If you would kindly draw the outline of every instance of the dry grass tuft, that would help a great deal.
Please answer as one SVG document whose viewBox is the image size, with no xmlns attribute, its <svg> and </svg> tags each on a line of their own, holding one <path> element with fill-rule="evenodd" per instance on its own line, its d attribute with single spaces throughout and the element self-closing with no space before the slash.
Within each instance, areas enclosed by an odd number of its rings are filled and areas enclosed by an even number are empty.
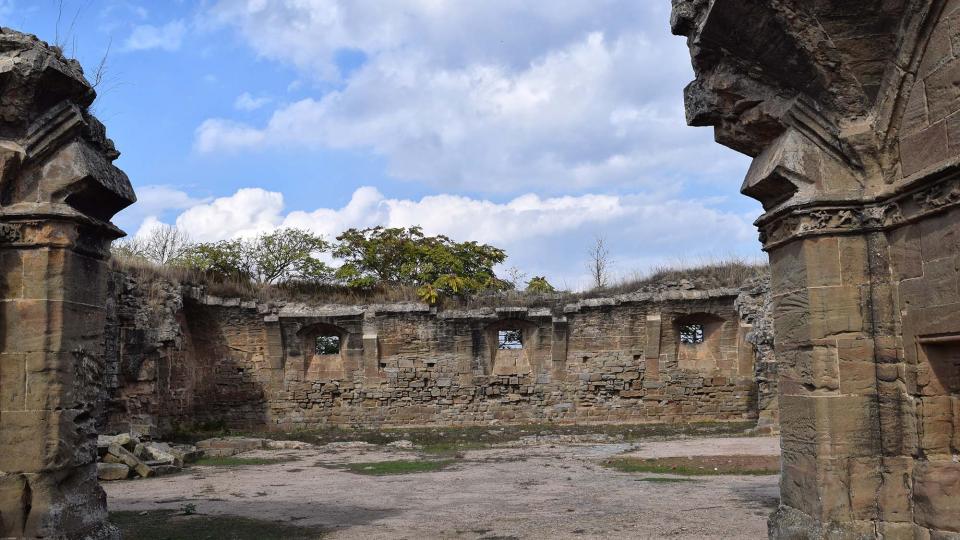
<svg viewBox="0 0 960 540">
<path fill-rule="evenodd" d="M 662 265 L 654 268 L 646 274 L 637 274 L 623 280 L 615 285 L 601 289 L 595 289 L 587 292 L 587 296 L 623 294 L 634 292 L 643 289 L 674 285 L 684 280 L 691 282 L 697 289 L 732 288 L 739 288 L 749 280 L 769 274 L 769 265 L 763 261 L 732 257 L 724 259 L 705 260 L 690 264 L 681 261 L 672 265 Z"/>
<path fill-rule="evenodd" d="M 160 265 L 138 258 L 115 256 L 112 260 L 112 268 L 146 282 L 161 280 L 205 287 L 207 294 L 228 298 L 236 297 L 263 302 L 294 302 L 357 305 L 379 303 L 419 302 L 415 286 L 398 284 L 386 284 L 367 289 L 357 289 L 338 284 L 292 283 L 277 285 L 260 285 L 249 281 L 237 280 L 222 281 L 202 273 L 178 266 Z M 713 260 L 693 265 L 677 264 L 658 267 L 646 274 L 633 276 L 609 287 L 576 293 L 562 291 L 548 294 L 533 294 L 520 291 L 509 291 L 484 293 L 462 298 L 443 298 L 438 307 L 449 309 L 472 309 L 510 305 L 520 307 L 559 307 L 579 300 L 630 293 L 645 289 L 674 286 L 683 280 L 691 282 L 698 289 L 708 289 L 724 287 L 738 288 L 749 280 L 770 273 L 765 263 L 736 258 Z"/>
</svg>

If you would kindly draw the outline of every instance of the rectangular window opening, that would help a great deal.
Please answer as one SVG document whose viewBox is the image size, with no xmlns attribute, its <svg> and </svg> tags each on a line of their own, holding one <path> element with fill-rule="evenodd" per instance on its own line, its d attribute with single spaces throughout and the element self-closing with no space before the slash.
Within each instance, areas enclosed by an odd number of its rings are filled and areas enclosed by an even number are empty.
<svg viewBox="0 0 960 540">
<path fill-rule="evenodd" d="M 522 331 L 518 329 L 514 330 L 502 330 L 498 331 L 498 349 L 523 349 L 522 336 Z"/>
<path fill-rule="evenodd" d="M 318 355 L 332 355 L 340 353 L 340 336 L 317 336 L 315 344 L 315 353 Z"/>
<path fill-rule="evenodd" d="M 923 393 L 927 395 L 954 396 L 960 396 L 960 341 L 949 341 L 944 338 L 921 338 L 920 342 L 924 349 L 925 362 L 923 368 L 929 371 L 929 376 Z"/>
<path fill-rule="evenodd" d="M 704 324 L 685 324 L 680 326 L 679 330 L 680 342 L 682 344 L 699 344 L 704 342 Z"/>
</svg>

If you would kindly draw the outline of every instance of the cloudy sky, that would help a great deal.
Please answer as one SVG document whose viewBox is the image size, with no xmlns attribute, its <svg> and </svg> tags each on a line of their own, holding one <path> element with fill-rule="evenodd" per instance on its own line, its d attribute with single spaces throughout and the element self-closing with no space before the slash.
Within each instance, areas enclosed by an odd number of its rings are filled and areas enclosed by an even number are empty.
<svg viewBox="0 0 960 540">
<path fill-rule="evenodd" d="M 585 285 L 586 248 L 598 234 L 609 242 L 618 274 L 630 275 L 658 265 L 732 256 L 761 257 L 752 223 L 760 207 L 736 193 L 749 161 L 712 142 L 712 131 L 684 126 L 681 88 L 693 77 L 683 39 L 670 36 L 668 0 L 159 0 L 64 0 L 62 11 L 57 0 L 0 0 L 0 23 L 57 41 L 92 73 L 109 50 L 95 110 L 123 154 L 118 163 L 130 175 L 141 201 L 115 220 L 133 235 L 161 222 L 175 224 L 202 241 L 257 234 L 281 226 L 305 227 L 331 237 L 348 227 L 422 225 L 427 232 L 494 244 L 509 251 L 509 265 L 574 289 Z"/>
</svg>

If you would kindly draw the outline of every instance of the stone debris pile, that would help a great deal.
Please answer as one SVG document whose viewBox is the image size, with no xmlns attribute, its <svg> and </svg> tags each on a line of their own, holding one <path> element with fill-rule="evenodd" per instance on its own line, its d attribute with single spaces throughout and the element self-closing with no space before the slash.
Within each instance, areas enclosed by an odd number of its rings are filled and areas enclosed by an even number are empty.
<svg viewBox="0 0 960 540">
<path fill-rule="evenodd" d="M 173 444 L 140 439 L 138 436 L 127 433 L 116 435 L 98 437 L 98 461 L 97 466 L 98 478 L 103 481 L 120 480 L 137 477 L 144 478 L 178 472 L 187 464 L 195 461 L 204 455 L 203 451 L 192 445 L 182 444 Z"/>
<path fill-rule="evenodd" d="M 314 445 L 305 442 L 288 440 L 277 440 L 231 436 L 229 437 L 220 437 L 202 440 L 197 443 L 198 449 L 208 457 L 230 457 L 242 453 L 257 450 L 301 450 L 310 448 Z"/>
</svg>

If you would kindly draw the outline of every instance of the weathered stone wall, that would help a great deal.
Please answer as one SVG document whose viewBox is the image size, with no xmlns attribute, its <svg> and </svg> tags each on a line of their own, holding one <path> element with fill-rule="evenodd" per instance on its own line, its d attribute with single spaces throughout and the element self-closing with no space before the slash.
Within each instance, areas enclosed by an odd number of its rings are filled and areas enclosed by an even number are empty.
<svg viewBox="0 0 960 540">
<path fill-rule="evenodd" d="M 663 422 L 755 419 L 758 413 L 758 378 L 753 323 L 763 324 L 763 284 L 754 287 L 753 295 L 733 289 L 707 291 L 679 290 L 592 300 L 555 308 L 499 308 L 438 311 L 422 304 L 372 305 L 267 305 L 206 296 L 201 290 L 185 287 L 180 298 L 170 283 L 155 283 L 116 272 L 113 282 L 118 297 L 107 336 L 116 354 L 116 378 L 104 420 L 107 431 L 165 432 L 180 424 L 223 422 L 230 426 L 287 429 L 333 425 L 464 425 L 497 422 Z M 705 329 L 704 344 L 679 344 L 678 324 L 700 321 Z M 314 347 L 317 335 L 336 335 L 341 343 L 340 354 L 318 355 Z M 498 330 L 522 330 L 523 349 L 498 349 Z"/>
<path fill-rule="evenodd" d="M 119 156 L 103 127 L 87 110 L 96 96 L 77 62 L 64 58 L 61 51 L 31 36 L 0 27 L 0 538 L 117 538 L 120 533 L 106 522 L 106 497 L 97 482 L 95 417 L 104 369 L 102 344 L 110 240 L 123 235 L 108 219 L 135 199 L 127 177 L 111 163 Z"/>
<path fill-rule="evenodd" d="M 757 222 L 764 247 L 770 255 L 783 459 L 780 508 L 770 519 L 771 538 L 956 538 L 960 536 L 960 271 L 960 91 L 960 3 L 955 0 L 817 1 L 674 0 L 673 29 L 688 38 L 696 79 L 686 90 L 687 116 L 691 125 L 713 125 L 717 141 L 754 158 L 741 192 L 762 201 L 765 212 Z"/>
</svg>

